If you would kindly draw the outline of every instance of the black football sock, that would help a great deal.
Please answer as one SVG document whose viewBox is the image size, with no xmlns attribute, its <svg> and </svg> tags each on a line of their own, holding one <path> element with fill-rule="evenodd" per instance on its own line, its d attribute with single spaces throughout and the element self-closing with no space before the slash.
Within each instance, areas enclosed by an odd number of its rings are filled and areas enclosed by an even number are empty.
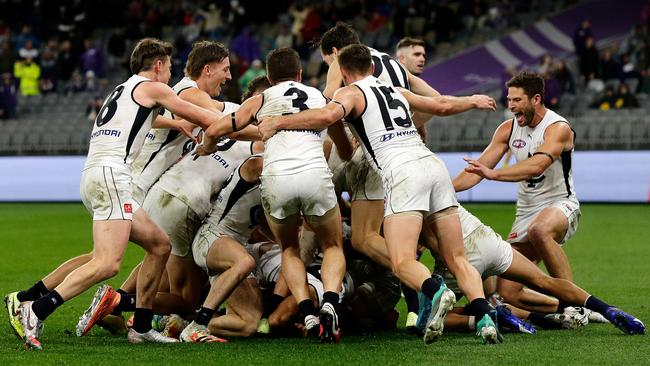
<svg viewBox="0 0 650 366">
<path fill-rule="evenodd" d="M 115 315 L 121 315 L 122 312 L 128 312 L 135 311 L 136 305 L 136 294 L 130 294 L 125 291 L 121 289 L 118 289 L 117 292 L 120 293 L 120 301 L 114 310 L 112 314 Z"/>
<path fill-rule="evenodd" d="M 134 318 L 133 329 L 138 333 L 142 334 L 146 333 L 152 329 L 152 325 L 151 324 L 153 316 L 153 313 L 151 309 L 137 308 L 135 309 Z"/>
<path fill-rule="evenodd" d="M 444 282 L 441 276 L 437 275 L 432 275 L 431 277 L 426 279 L 422 284 L 421 291 L 427 298 L 431 300 L 436 293 L 440 288 Z"/>
<path fill-rule="evenodd" d="M 57 291 L 54 290 L 37 300 L 32 303 L 32 309 L 35 315 L 42 321 L 43 321 L 61 305 L 62 305 L 64 301 Z"/>
<path fill-rule="evenodd" d="M 572 304 L 565 302 L 561 300 L 558 300 L 557 314 L 558 313 L 563 313 L 564 309 L 572 306 Z"/>
<path fill-rule="evenodd" d="M 475 316 L 478 321 L 479 321 L 483 318 L 485 314 L 489 314 L 490 312 L 494 310 L 489 304 L 485 298 L 475 298 L 466 308 L 468 314 Z"/>
<path fill-rule="evenodd" d="M 30 288 L 26 290 L 20 291 L 17 295 L 17 297 L 20 302 L 31 301 L 35 301 L 46 295 L 49 291 L 41 280 L 40 280 Z"/>
<path fill-rule="evenodd" d="M 298 304 L 300 319 L 303 320 L 306 316 L 311 315 L 316 315 L 316 310 L 311 299 L 307 299 L 302 301 Z"/>
<path fill-rule="evenodd" d="M 338 305 L 339 301 L 339 296 L 336 292 L 328 291 L 323 294 L 323 304 L 325 303 L 329 303 L 335 307 L 335 310 Z"/>
<path fill-rule="evenodd" d="M 592 295 L 587 298 L 587 299 L 584 306 L 588 309 L 595 311 L 601 314 L 607 318 L 606 314 L 608 309 L 612 307 L 612 306 L 606 303 Z"/>
<path fill-rule="evenodd" d="M 404 284 L 405 283 L 400 283 L 402 291 L 407 307 L 408 312 L 418 313 L 419 309 L 419 302 L 417 292 Z"/>
<path fill-rule="evenodd" d="M 527 318 L 532 324 L 545 329 L 562 329 L 561 323 L 556 322 L 547 318 L 547 316 L 553 314 L 549 314 L 530 312 Z"/>
<path fill-rule="evenodd" d="M 199 325 L 207 326 L 210 320 L 213 316 L 215 312 L 215 310 L 204 307 L 201 307 L 197 314 L 195 319 L 194 322 Z"/>
</svg>

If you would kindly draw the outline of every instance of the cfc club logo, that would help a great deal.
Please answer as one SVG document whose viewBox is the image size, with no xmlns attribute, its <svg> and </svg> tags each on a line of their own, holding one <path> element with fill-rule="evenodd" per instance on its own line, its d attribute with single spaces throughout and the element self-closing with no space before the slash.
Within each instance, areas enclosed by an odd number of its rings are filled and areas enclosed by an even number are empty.
<svg viewBox="0 0 650 366">
<path fill-rule="evenodd" d="M 512 146 L 517 149 L 522 148 L 526 146 L 526 142 L 524 140 L 520 139 L 517 139 L 512 142 Z"/>
<path fill-rule="evenodd" d="M 127 213 L 132 213 L 132 204 L 128 203 L 125 203 L 124 206 L 124 212 Z"/>
</svg>

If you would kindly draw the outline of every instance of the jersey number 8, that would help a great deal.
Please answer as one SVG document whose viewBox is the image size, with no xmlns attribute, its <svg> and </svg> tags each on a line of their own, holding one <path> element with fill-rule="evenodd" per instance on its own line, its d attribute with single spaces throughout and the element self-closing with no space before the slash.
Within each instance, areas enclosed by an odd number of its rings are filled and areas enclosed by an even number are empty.
<svg viewBox="0 0 650 366">
<path fill-rule="evenodd" d="M 106 101 L 97 115 L 96 120 L 96 126 L 100 127 L 109 122 L 116 112 L 117 108 L 117 100 L 121 95 L 124 89 L 124 85 L 120 85 L 112 92 L 108 100 Z"/>
</svg>

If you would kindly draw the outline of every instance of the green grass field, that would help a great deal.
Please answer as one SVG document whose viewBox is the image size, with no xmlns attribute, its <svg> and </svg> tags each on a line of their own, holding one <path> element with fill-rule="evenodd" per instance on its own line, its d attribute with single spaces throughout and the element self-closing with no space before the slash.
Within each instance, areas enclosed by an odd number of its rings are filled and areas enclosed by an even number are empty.
<svg viewBox="0 0 650 366">
<path fill-rule="evenodd" d="M 477 365 L 529 364 L 562 365 L 629 364 L 650 365 L 650 336 L 627 336 L 610 325 L 596 324 L 572 331 L 540 331 L 537 335 L 507 334 L 505 344 L 483 347 L 476 336 L 468 334 L 445 334 L 438 342 L 428 346 L 404 331 L 404 304 L 400 301 L 399 331 L 362 336 L 344 336 L 339 345 L 322 345 L 312 339 L 233 339 L 227 344 L 130 345 L 125 338 L 112 336 L 100 329 L 93 329 L 85 338 L 78 338 L 71 333 L 81 312 L 87 307 L 94 290 L 90 291 L 67 303 L 48 319 L 42 340 L 44 352 L 24 351 L 21 343 L 11 333 L 4 310 L 0 319 L 0 365 L 82 364 L 87 365 L 112 364 L 199 364 L 204 365 L 261 364 L 303 365 L 320 364 L 392 365 L 396 364 Z M 584 205 L 582 219 L 578 233 L 566 247 L 573 269 L 576 282 L 588 291 L 650 323 L 650 241 L 647 230 L 650 223 L 650 205 Z M 0 295 L 28 287 L 66 259 L 91 249 L 91 219 L 81 204 L 0 204 Z M 468 205 L 467 208 L 503 235 L 507 234 L 514 212 L 514 205 Z M 131 245 L 124 258 L 123 272 L 109 282 L 117 287 L 140 258 L 143 251 Z"/>
</svg>

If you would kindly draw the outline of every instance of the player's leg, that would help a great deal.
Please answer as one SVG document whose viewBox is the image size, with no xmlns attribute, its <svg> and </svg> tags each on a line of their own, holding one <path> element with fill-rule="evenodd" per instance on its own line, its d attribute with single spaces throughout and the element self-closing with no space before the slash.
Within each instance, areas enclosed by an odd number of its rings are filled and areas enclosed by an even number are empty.
<svg viewBox="0 0 650 366">
<path fill-rule="evenodd" d="M 293 295 L 289 295 L 283 300 L 271 314 L 269 317 L 269 325 L 273 333 L 282 333 L 295 334 L 298 329 L 299 334 L 305 336 L 302 332 L 303 328 L 297 329 L 293 320 L 299 315 L 299 311 L 297 303 Z M 318 297 L 313 286 L 308 286 L 310 297 L 314 307 L 318 305 Z"/>
<path fill-rule="evenodd" d="M 514 305 L 515 307 L 524 309 L 535 312 L 546 313 L 554 313 L 557 307 L 557 300 L 553 298 L 530 289 L 524 288 L 524 285 L 519 282 L 509 280 L 500 276 L 497 280 L 497 286 L 498 292 L 503 298 L 506 303 Z M 534 247 L 528 243 L 512 243 L 513 252 L 519 253 L 535 264 L 538 263 L 540 257 Z"/>
<path fill-rule="evenodd" d="M 542 272 L 537 266 L 515 251 L 513 254 L 513 260 L 510 267 L 502 276 L 522 283 L 541 292 L 555 296 L 560 301 L 556 313 L 562 313 L 566 307 L 571 305 L 578 306 L 583 306 L 591 310 L 598 312 L 620 329 L 630 334 L 642 334 L 645 330 L 643 323 L 635 318 L 589 294 L 569 280 L 550 277 Z"/>
<path fill-rule="evenodd" d="M 237 286 L 228 299 L 228 303 L 226 315 L 212 318 L 208 324 L 208 328 L 212 334 L 223 337 L 248 337 L 255 334 L 258 327 L 258 323 L 261 318 L 263 309 L 261 291 L 255 278 L 246 278 Z"/>
<path fill-rule="evenodd" d="M 560 245 L 569 227 L 569 221 L 564 213 L 558 207 L 547 207 L 540 212 L 533 220 L 528 228 L 528 236 L 529 240 L 543 261 L 549 273 L 552 277 L 561 278 L 571 281 L 573 278 L 568 258 Z"/>
<path fill-rule="evenodd" d="M 495 343 L 502 340 L 494 323 L 496 314 L 485 298 L 482 281 L 479 272 L 469 263 L 465 253 L 460 220 L 455 206 L 450 206 L 427 217 L 426 223 L 432 230 L 437 240 L 439 253 L 450 271 L 456 279 L 459 287 L 470 303 L 466 309 L 468 314 L 475 316 L 477 320 L 477 334 L 481 336 L 484 342 Z"/>
<path fill-rule="evenodd" d="M 155 307 L 156 312 L 161 314 L 174 313 L 178 314 L 185 318 L 192 315 L 200 304 L 200 294 L 201 286 L 204 282 L 202 270 L 196 264 L 192 256 L 187 257 L 183 257 L 171 254 L 167 262 L 166 266 L 169 282 L 169 295 L 164 295 L 168 300 L 173 296 L 174 303 L 169 303 L 164 306 L 165 309 Z M 161 297 L 160 291 L 156 298 Z"/>
<path fill-rule="evenodd" d="M 386 247 L 385 239 L 380 235 L 380 231 L 383 220 L 384 208 L 383 200 L 353 200 L 351 206 L 352 245 L 354 249 L 366 255 L 378 263 L 386 268 L 391 268 L 391 262 Z"/>
<path fill-rule="evenodd" d="M 176 341 L 172 338 L 165 337 L 151 329 L 151 322 L 153 315 L 153 304 L 171 249 L 170 241 L 167 235 L 148 215 L 144 210 L 138 210 L 133 216 L 133 226 L 131 232 L 131 240 L 143 248 L 146 253 L 139 272 L 136 285 L 136 307 L 133 327 L 129 333 L 129 340 L 135 343 L 149 341 L 169 343 Z"/>
<path fill-rule="evenodd" d="M 210 273 L 220 273 L 212 283 L 208 294 L 194 321 L 181 333 L 181 340 L 188 342 L 197 342 L 201 337 L 208 335 L 207 328 L 208 324 L 213 317 L 215 312 L 222 303 L 229 297 L 234 290 L 255 268 L 255 261 L 248 253 L 238 241 L 226 236 L 221 236 L 209 247 L 206 259 L 206 265 Z M 254 325 L 257 329 L 257 321 Z"/>
</svg>

